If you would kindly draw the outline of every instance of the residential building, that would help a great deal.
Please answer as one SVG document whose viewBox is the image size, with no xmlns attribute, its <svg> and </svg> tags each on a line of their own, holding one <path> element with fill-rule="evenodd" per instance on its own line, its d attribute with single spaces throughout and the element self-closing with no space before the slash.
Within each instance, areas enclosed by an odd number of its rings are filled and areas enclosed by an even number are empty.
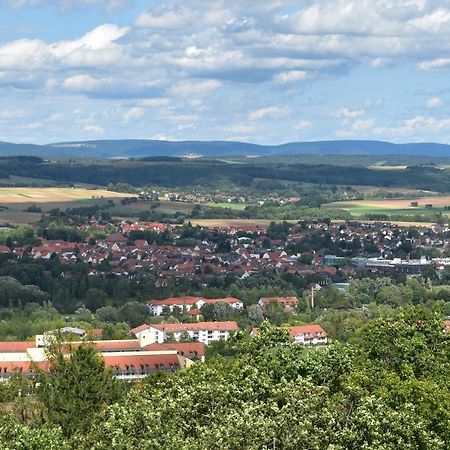
<svg viewBox="0 0 450 450">
<path fill-rule="evenodd" d="M 186 297 L 174 297 L 163 300 L 151 300 L 147 302 L 151 314 L 158 316 L 162 315 L 166 309 L 172 313 L 177 308 L 180 312 L 184 312 L 188 313 L 191 309 L 199 310 L 204 304 L 227 303 L 234 309 L 238 309 L 239 310 L 243 308 L 243 303 L 239 299 L 230 297 L 225 298 L 207 299 L 203 297 L 196 297 L 188 296 Z"/>
<path fill-rule="evenodd" d="M 297 297 L 262 297 L 258 302 L 258 304 L 264 311 L 270 303 L 274 302 L 278 304 L 283 306 L 286 312 L 294 312 L 297 305 L 298 301 Z"/>
<path fill-rule="evenodd" d="M 187 336 L 191 340 L 202 343 L 206 345 L 214 341 L 227 340 L 229 336 L 230 332 L 238 331 L 238 324 L 234 321 L 227 321 L 223 322 L 207 322 L 185 323 L 162 323 L 149 325 L 147 329 L 139 330 L 135 334 L 142 346 L 148 345 L 154 343 L 164 344 L 169 338 L 173 336 L 174 340 L 178 342 L 183 336 Z"/>
<path fill-rule="evenodd" d="M 298 344 L 307 345 L 323 345 L 328 343 L 328 336 L 321 326 L 316 324 L 311 324 L 309 325 L 297 326 L 293 326 L 289 328 L 289 333 L 294 343 Z"/>
<path fill-rule="evenodd" d="M 104 358 L 105 366 L 113 370 L 117 378 L 128 381 L 134 381 L 144 378 L 149 374 L 158 371 L 174 371 L 184 367 L 189 367 L 197 360 L 203 361 L 205 356 L 204 343 L 179 343 L 163 344 L 154 342 L 147 344 L 138 339 L 120 340 L 97 341 L 91 342 Z M 19 372 L 26 376 L 32 376 L 37 367 L 43 370 L 48 370 L 47 347 L 51 340 L 48 335 L 37 335 L 35 341 L 17 342 L 0 342 L 0 381 L 7 381 L 13 373 Z M 80 345 L 82 341 L 67 343 L 67 351 Z"/>
</svg>

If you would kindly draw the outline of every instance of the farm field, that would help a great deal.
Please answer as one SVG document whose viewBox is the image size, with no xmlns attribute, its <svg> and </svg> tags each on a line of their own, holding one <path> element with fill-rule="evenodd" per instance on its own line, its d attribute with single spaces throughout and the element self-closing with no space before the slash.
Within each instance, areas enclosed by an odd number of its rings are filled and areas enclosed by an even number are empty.
<svg viewBox="0 0 450 450">
<path fill-rule="evenodd" d="M 432 215 L 440 212 L 445 215 L 450 215 L 450 210 L 445 209 L 446 206 L 450 206 L 450 196 L 445 196 L 439 197 L 425 197 L 413 199 L 396 199 L 374 200 L 363 200 L 343 202 L 335 202 L 328 205 L 336 207 L 349 211 L 353 215 L 357 217 L 367 214 L 406 215 L 407 216 L 419 214 L 424 215 Z M 417 200 L 418 207 L 412 207 L 410 203 Z M 426 208 L 426 204 L 431 204 L 433 208 Z"/>
<path fill-rule="evenodd" d="M 139 214 L 145 211 L 153 210 L 170 214 L 178 212 L 183 213 L 190 213 L 195 205 L 194 203 L 173 201 L 161 200 L 157 202 L 136 202 L 123 205 L 119 203 L 115 207 L 110 209 L 111 213 L 119 217 L 133 217 L 135 220 Z M 122 195 L 126 197 L 126 194 Z M 156 206 L 158 202 L 160 204 Z"/>
<path fill-rule="evenodd" d="M 426 191 L 414 189 L 394 187 L 388 187 L 365 185 L 350 185 L 354 190 L 366 194 L 375 194 L 381 192 L 388 193 L 392 193 L 406 195 L 413 197 L 420 196 L 424 196 L 437 195 L 437 193 L 430 191 Z M 345 187 L 344 185 L 340 187 Z"/>
<path fill-rule="evenodd" d="M 246 209 L 247 204 L 243 203 L 238 203 L 218 202 L 209 202 L 211 203 L 206 203 L 206 206 L 222 208 L 228 208 L 233 210 L 242 211 Z"/>
<path fill-rule="evenodd" d="M 39 207 L 44 211 L 48 211 L 55 208 L 65 209 L 80 206 L 86 206 L 103 203 L 109 200 L 121 199 L 126 195 L 124 194 L 108 191 L 104 189 L 68 188 L 61 188 L 10 187 L 6 188 L 0 188 L 0 223 L 9 223 L 19 225 L 27 224 L 39 219 L 42 214 L 23 211 L 30 206 L 35 205 Z"/>
<path fill-rule="evenodd" d="M 235 227 L 256 226 L 267 227 L 271 222 L 271 220 L 257 219 L 200 219 L 198 220 L 190 220 L 191 224 L 195 226 L 197 225 L 201 226 L 210 227 Z"/>
</svg>

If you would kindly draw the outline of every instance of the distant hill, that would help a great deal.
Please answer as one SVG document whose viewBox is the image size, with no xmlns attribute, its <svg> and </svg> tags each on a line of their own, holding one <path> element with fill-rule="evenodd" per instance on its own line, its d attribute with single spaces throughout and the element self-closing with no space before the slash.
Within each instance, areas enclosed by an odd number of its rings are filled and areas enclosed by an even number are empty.
<svg viewBox="0 0 450 450">
<path fill-rule="evenodd" d="M 348 140 L 304 142 L 295 142 L 272 146 L 230 141 L 177 141 L 131 140 L 103 140 L 55 143 L 43 145 L 19 144 L 0 142 L 0 156 L 31 155 L 45 157 L 58 157 L 137 158 L 157 156 L 203 156 L 207 157 L 230 156 L 298 155 L 306 154 L 319 155 L 401 155 L 439 157 L 450 157 L 450 145 L 434 143 L 418 143 L 396 144 L 388 142 L 378 141 Z"/>
</svg>

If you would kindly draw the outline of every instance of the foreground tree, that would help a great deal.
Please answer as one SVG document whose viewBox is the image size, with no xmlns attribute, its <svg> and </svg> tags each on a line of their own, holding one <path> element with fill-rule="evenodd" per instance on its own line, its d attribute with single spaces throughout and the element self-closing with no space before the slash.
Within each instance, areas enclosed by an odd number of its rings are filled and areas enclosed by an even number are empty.
<svg viewBox="0 0 450 450">
<path fill-rule="evenodd" d="M 69 344 L 57 343 L 50 348 L 48 355 L 49 371 L 38 369 L 37 376 L 37 395 L 44 405 L 49 423 L 61 426 L 65 436 L 70 436 L 77 432 L 84 432 L 89 429 L 94 417 L 106 406 L 119 399 L 123 393 L 123 385 L 116 379 L 111 371 L 105 368 L 103 359 L 92 345 L 86 343 L 75 347 Z"/>
</svg>

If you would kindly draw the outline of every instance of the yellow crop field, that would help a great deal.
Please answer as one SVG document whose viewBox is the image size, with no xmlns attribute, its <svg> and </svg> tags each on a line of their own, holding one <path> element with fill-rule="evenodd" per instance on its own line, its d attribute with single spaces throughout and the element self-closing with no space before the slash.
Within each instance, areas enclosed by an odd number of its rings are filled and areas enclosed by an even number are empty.
<svg viewBox="0 0 450 450">
<path fill-rule="evenodd" d="M 122 198 L 126 195 L 120 193 L 108 191 L 104 189 L 66 188 L 45 188 L 23 187 L 10 187 L 6 188 L 0 188 L 0 205 L 15 203 L 41 203 L 68 202 L 91 199 L 99 199 L 103 198 L 107 199 Z"/>
<path fill-rule="evenodd" d="M 128 195 L 122 193 L 112 192 L 105 189 L 69 188 L 64 188 L 48 187 L 43 188 L 31 187 L 6 187 L 0 189 L 0 223 L 8 223 L 20 225 L 30 223 L 40 219 L 41 213 L 24 211 L 31 206 L 35 206 L 39 208 L 44 212 L 57 208 L 62 210 L 73 207 L 86 206 L 105 203 L 109 200 L 114 200 L 118 201 Z"/>
</svg>

